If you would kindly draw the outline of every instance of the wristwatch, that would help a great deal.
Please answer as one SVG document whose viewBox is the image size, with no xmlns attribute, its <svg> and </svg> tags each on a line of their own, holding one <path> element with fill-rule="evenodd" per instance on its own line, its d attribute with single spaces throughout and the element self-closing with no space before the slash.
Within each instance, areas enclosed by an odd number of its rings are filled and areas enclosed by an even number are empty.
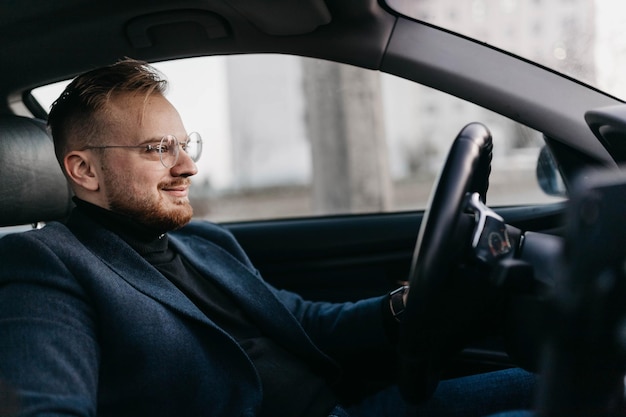
<svg viewBox="0 0 626 417">
<path fill-rule="evenodd" d="M 389 294 L 390 307 L 392 314 L 396 321 L 401 322 L 405 310 L 404 295 L 409 291 L 409 286 L 404 285 L 400 287 Z"/>
</svg>

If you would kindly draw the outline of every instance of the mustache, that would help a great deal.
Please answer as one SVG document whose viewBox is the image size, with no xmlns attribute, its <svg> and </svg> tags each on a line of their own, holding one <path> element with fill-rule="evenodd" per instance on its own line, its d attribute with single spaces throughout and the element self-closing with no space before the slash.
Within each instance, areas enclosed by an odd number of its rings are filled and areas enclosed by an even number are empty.
<svg viewBox="0 0 626 417">
<path fill-rule="evenodd" d="M 172 188 L 176 187 L 185 186 L 187 187 L 191 185 L 191 179 L 187 178 L 181 178 L 173 181 L 165 182 L 160 183 L 159 186 L 160 189 L 168 188 Z"/>
</svg>

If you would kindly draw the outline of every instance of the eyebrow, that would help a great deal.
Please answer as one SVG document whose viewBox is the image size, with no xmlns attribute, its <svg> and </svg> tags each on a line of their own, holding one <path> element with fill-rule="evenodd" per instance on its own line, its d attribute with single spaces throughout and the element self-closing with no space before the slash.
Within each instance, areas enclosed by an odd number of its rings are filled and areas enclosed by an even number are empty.
<svg viewBox="0 0 626 417">
<path fill-rule="evenodd" d="M 185 132 L 181 137 L 171 134 L 167 134 L 157 137 L 156 137 L 145 139 L 137 144 L 137 146 L 147 145 L 151 143 L 160 142 L 162 138 L 168 135 L 174 136 L 178 141 L 179 139 L 179 143 L 183 143 L 189 139 L 189 133 Z"/>
<path fill-rule="evenodd" d="M 156 142 L 160 142 L 163 137 L 163 136 L 159 137 L 156 137 L 145 139 L 137 144 L 139 145 L 137 146 L 146 145 Z"/>
</svg>

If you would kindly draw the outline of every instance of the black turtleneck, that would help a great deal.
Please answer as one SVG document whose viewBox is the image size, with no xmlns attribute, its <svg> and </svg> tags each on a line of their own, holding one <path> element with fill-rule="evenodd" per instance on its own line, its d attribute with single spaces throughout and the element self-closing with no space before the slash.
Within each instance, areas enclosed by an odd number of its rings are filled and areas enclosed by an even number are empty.
<svg viewBox="0 0 626 417">
<path fill-rule="evenodd" d="M 105 209 L 76 198 L 76 208 L 119 236 L 176 286 L 211 320 L 236 340 L 254 364 L 262 382 L 263 392 L 263 401 L 260 416 L 288 416 L 316 417 L 327 416 L 336 403 L 335 399 L 322 376 L 318 375 L 305 363 L 289 351 L 261 333 L 250 318 L 238 307 L 234 300 L 208 277 L 203 276 L 170 246 L 167 235 L 143 225 L 126 216 Z"/>
</svg>

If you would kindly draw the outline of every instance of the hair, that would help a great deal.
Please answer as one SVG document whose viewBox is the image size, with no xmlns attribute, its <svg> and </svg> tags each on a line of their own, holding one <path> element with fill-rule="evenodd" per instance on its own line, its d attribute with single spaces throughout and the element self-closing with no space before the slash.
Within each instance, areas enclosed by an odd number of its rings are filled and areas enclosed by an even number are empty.
<svg viewBox="0 0 626 417">
<path fill-rule="evenodd" d="M 76 77 L 65 89 L 56 101 L 52 104 L 48 119 L 48 126 L 53 138 L 56 157 L 64 171 L 63 159 L 68 152 L 98 143 L 103 133 L 109 131 L 106 118 L 108 101 L 115 95 L 122 93 L 144 94 L 146 99 L 153 93 L 165 94 L 167 87 L 167 80 L 154 68 L 145 62 L 127 58 L 111 65 L 92 70 Z"/>
</svg>

